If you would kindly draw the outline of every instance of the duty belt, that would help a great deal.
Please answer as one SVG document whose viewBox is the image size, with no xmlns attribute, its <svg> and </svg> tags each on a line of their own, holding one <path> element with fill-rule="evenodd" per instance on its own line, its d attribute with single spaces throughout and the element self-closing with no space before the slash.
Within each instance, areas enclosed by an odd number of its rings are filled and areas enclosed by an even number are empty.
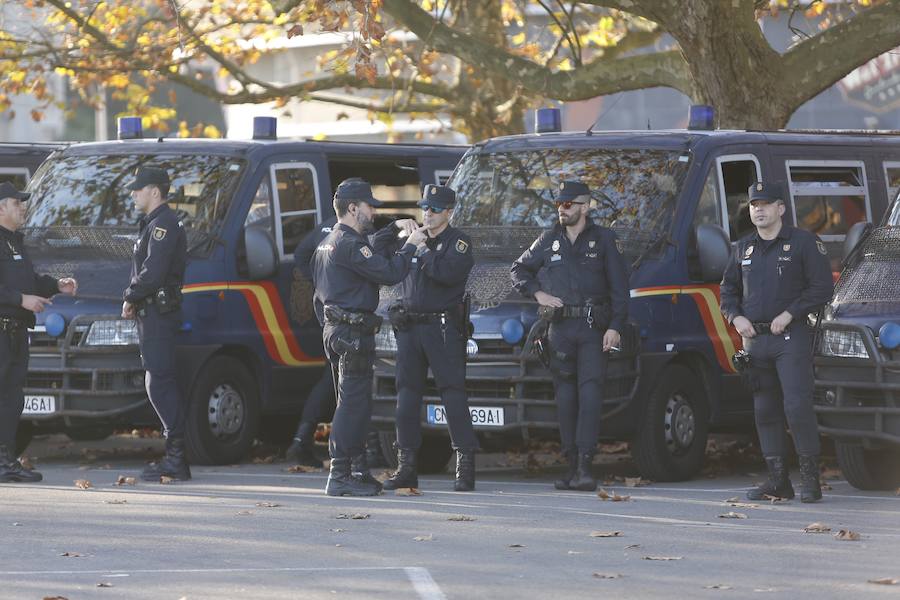
<svg viewBox="0 0 900 600">
<path fill-rule="evenodd" d="M 593 315 L 597 308 L 596 306 L 566 305 L 561 308 L 561 316 L 564 318 L 585 318 Z"/>
<path fill-rule="evenodd" d="M 771 334 L 771 322 L 753 322 L 752 325 L 754 329 L 757 334 Z"/>
<path fill-rule="evenodd" d="M 413 312 L 407 313 L 408 317 L 411 322 L 418 323 L 440 322 L 448 320 L 452 318 L 452 313 L 449 311 L 443 311 L 441 312 L 433 312 L 419 313 Z"/>
<path fill-rule="evenodd" d="M 364 329 L 370 329 L 377 330 L 381 325 L 383 319 L 371 312 L 349 310 L 334 306 L 329 305 L 324 307 L 324 313 L 326 322 L 334 324 L 340 323 Z"/>
<path fill-rule="evenodd" d="M 27 330 L 27 324 L 23 321 L 17 319 L 6 317 L 2 317 L 0 320 L 0 331 L 11 332 L 17 332 Z"/>
</svg>

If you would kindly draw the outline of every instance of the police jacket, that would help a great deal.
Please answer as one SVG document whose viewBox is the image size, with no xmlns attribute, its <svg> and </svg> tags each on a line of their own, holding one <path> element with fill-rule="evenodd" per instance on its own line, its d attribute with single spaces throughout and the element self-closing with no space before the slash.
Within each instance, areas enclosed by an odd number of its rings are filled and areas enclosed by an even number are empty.
<svg viewBox="0 0 900 600">
<path fill-rule="evenodd" d="M 565 305 L 584 306 L 589 302 L 595 304 L 608 303 L 611 315 L 608 328 L 621 332 L 627 318 L 629 294 L 629 284 L 626 264 L 616 245 L 617 237 L 611 229 L 597 225 L 588 217 L 586 227 L 572 245 L 567 238 L 565 227 L 559 224 L 544 232 L 513 264 L 511 270 L 512 286 L 524 296 L 532 299 L 538 290 L 560 298 Z"/>
<path fill-rule="evenodd" d="M 721 311 L 730 324 L 737 316 L 744 316 L 752 322 L 769 322 L 786 310 L 796 321 L 829 301 L 833 293 L 833 279 L 824 244 L 811 232 L 784 225 L 775 240 L 764 240 L 756 233 L 746 236 L 737 243 L 731 260 L 726 268 L 721 285 Z"/>
<path fill-rule="evenodd" d="M 125 300 L 134 304 L 154 295 L 159 288 L 175 288 L 180 289 L 183 284 L 186 261 L 186 234 L 177 216 L 167 203 L 163 203 L 149 214 L 142 217 L 139 223 L 139 238 L 135 245 L 132 263 L 131 280 L 123 295 Z"/>
<path fill-rule="evenodd" d="M 294 253 L 295 265 L 298 271 L 303 278 L 309 280 L 313 279 L 312 267 L 311 262 L 317 248 L 320 244 L 332 231 L 337 222 L 337 218 L 333 216 L 321 223 L 318 227 L 306 234 L 296 248 Z"/>
<path fill-rule="evenodd" d="M 443 312 L 456 307 L 462 303 L 469 274 L 474 265 L 471 240 L 466 234 L 448 225 L 437 237 L 427 239 L 425 250 L 416 254 L 412 259 L 409 276 L 402 283 L 402 299 L 407 310 L 416 313 Z M 377 233 L 373 243 L 376 251 L 383 252 L 384 248 L 396 249 L 403 241 L 398 241 L 397 231 L 385 228 Z"/>
<path fill-rule="evenodd" d="M 0 317 L 19 320 L 32 327 L 35 323 L 35 314 L 21 306 L 23 294 L 40 296 L 48 298 L 59 292 L 57 279 L 47 275 L 36 275 L 33 265 L 26 251 L 23 233 L 14 232 L 0 226 Z"/>
<path fill-rule="evenodd" d="M 358 312 L 374 312 L 378 305 L 380 285 L 393 285 L 400 282 L 407 274 L 416 248 L 413 244 L 406 244 L 393 256 L 387 257 L 375 252 L 366 237 L 347 225 L 338 224 L 317 248 L 313 260 L 313 280 L 316 287 L 314 302 L 319 320 L 324 324 L 324 317 L 320 312 L 323 306 L 335 306 L 346 310 Z M 389 228 L 395 229 L 392 223 Z"/>
</svg>

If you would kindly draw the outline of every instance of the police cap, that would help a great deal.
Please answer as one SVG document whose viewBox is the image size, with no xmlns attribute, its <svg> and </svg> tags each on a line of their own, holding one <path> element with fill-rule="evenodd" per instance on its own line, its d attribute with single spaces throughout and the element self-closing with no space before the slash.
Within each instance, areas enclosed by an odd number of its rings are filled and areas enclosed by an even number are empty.
<svg viewBox="0 0 900 600">
<path fill-rule="evenodd" d="M 762 202 L 776 202 L 784 200 L 778 186 L 769 183 L 757 182 L 750 186 L 748 190 L 749 196 L 749 202 L 753 202 L 757 201 Z"/>
<path fill-rule="evenodd" d="M 168 188 L 170 185 L 170 180 L 166 170 L 158 167 L 148 167 L 144 166 L 137 169 L 134 180 L 126 185 L 127 189 L 133 191 L 139 190 L 149 185 L 155 185 Z"/>
<path fill-rule="evenodd" d="M 366 202 L 371 206 L 376 208 L 382 206 L 383 202 L 374 197 L 369 183 L 359 178 L 353 178 L 342 181 L 337 188 L 335 192 L 335 199 L 344 200 L 351 202 Z"/>
<path fill-rule="evenodd" d="M 0 184 L 0 200 L 4 200 L 8 198 L 13 198 L 22 201 L 28 200 L 30 193 L 22 192 L 17 189 L 11 182 L 6 181 Z"/>
<path fill-rule="evenodd" d="M 584 203 L 587 199 L 581 197 L 590 195 L 590 191 L 587 185 L 579 181 L 571 180 L 565 180 L 560 182 L 556 200 L 562 202 L 568 201 Z"/>
<path fill-rule="evenodd" d="M 430 206 L 441 209 L 445 209 L 452 208 L 456 202 L 456 195 L 453 189 L 445 186 L 429 184 L 425 186 L 422 199 L 417 204 L 421 207 Z"/>
</svg>

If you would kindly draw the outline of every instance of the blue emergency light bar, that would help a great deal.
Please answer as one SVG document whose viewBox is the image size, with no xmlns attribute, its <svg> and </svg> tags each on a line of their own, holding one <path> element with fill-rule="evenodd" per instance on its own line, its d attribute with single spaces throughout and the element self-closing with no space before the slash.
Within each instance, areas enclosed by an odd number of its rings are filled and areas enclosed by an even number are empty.
<svg viewBox="0 0 900 600">
<path fill-rule="evenodd" d="M 715 129 L 715 110 L 712 106 L 706 105 L 691 105 L 689 111 L 689 119 L 688 130 L 711 130 Z"/>
<path fill-rule="evenodd" d="M 121 117 L 117 119 L 118 137 L 119 140 L 135 139 L 139 139 L 143 138 L 142 121 L 141 117 Z"/>
<path fill-rule="evenodd" d="M 557 108 L 539 108 L 535 113 L 535 129 L 536 133 L 561 132 L 561 111 Z"/>
<path fill-rule="evenodd" d="M 277 139 L 277 119 L 273 117 L 259 116 L 253 118 L 253 139 L 273 140 Z"/>
</svg>

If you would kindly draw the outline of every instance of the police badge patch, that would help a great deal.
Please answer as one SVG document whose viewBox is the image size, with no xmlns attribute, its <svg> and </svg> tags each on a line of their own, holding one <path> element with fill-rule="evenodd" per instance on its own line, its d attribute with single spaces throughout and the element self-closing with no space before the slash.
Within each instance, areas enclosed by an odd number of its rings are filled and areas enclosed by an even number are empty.
<svg viewBox="0 0 900 600">
<path fill-rule="evenodd" d="M 790 251 L 791 245 L 789 244 L 784 244 L 783 247 L 783 251 L 788 252 L 786 251 Z"/>
<path fill-rule="evenodd" d="M 744 257 L 747 258 L 752 255 L 755 246 L 751 245 L 746 248 L 745 252 Z"/>
<path fill-rule="evenodd" d="M 461 239 L 458 239 L 455 246 L 456 251 L 462 254 L 466 253 L 468 249 L 469 245 L 468 243 Z"/>
<path fill-rule="evenodd" d="M 827 255 L 827 251 L 825 246 L 823 242 L 817 240 L 816 243 L 817 248 L 820 254 L 825 255 Z"/>
<path fill-rule="evenodd" d="M 596 245 L 596 241 L 594 240 L 590 240 L 588 243 L 589 248 L 593 249 L 595 246 Z"/>
<path fill-rule="evenodd" d="M 153 240 L 160 241 L 164 239 L 167 233 L 166 229 L 159 227 L 155 227 L 152 234 Z"/>
<path fill-rule="evenodd" d="M 441 251 L 443 246 L 443 243 L 441 242 L 437 244 L 436 251 Z"/>
<path fill-rule="evenodd" d="M 558 251 L 560 247 L 560 243 L 559 240 L 554 240 L 551 246 L 552 251 L 554 252 Z"/>
<path fill-rule="evenodd" d="M 624 254 L 623 246 L 624 248 L 623 241 L 619 239 L 615 239 L 615 245 L 617 250 L 620 254 Z"/>
<path fill-rule="evenodd" d="M 360 248 L 360 251 L 365 258 L 368 259 L 372 257 L 372 251 L 368 246 L 364 246 Z"/>
</svg>

